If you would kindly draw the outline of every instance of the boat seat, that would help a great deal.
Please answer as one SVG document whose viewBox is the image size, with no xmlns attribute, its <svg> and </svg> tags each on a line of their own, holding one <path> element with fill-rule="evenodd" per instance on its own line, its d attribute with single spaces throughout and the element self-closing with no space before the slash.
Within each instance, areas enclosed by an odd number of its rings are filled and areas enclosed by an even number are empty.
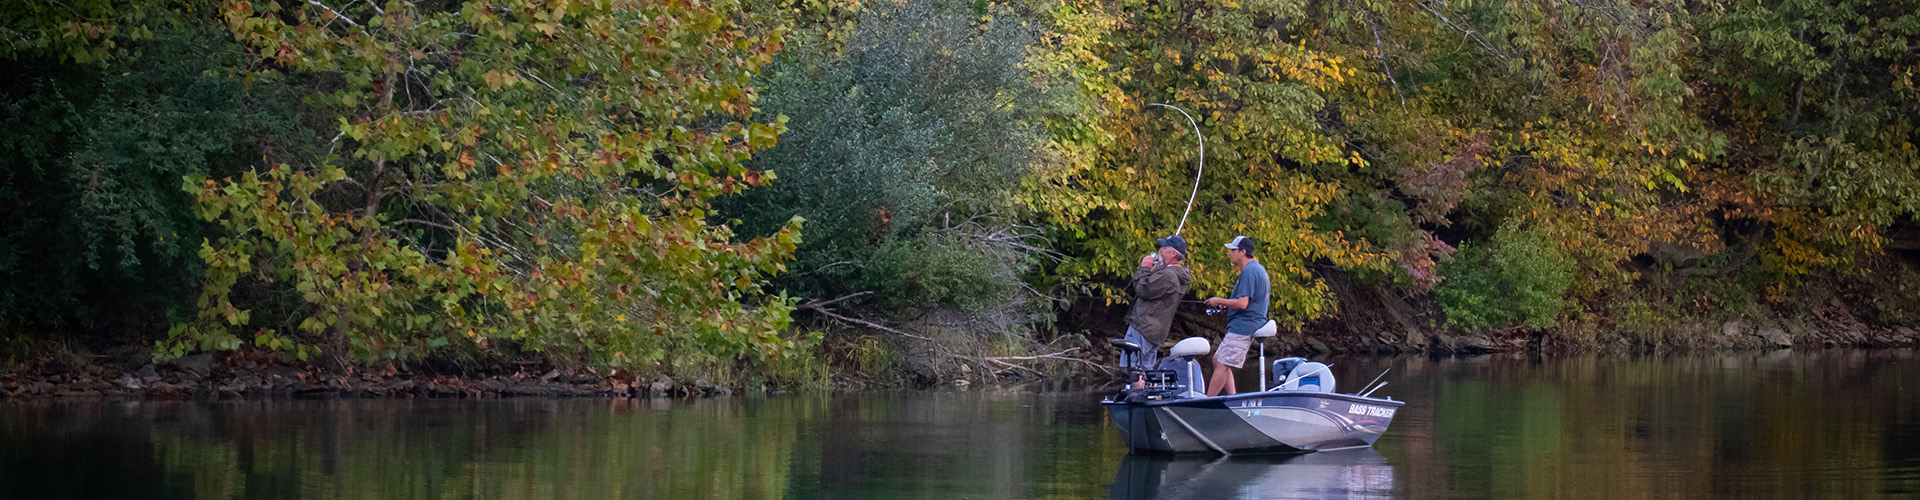
<svg viewBox="0 0 1920 500">
<path fill-rule="evenodd" d="M 1302 364 L 1307 362 L 1306 358 L 1296 357 L 1287 357 L 1276 360 L 1271 364 L 1269 374 L 1270 380 L 1268 386 L 1272 388 L 1271 390 L 1282 390 L 1284 383 L 1289 379 L 1289 375 L 1294 369 Z"/>
<path fill-rule="evenodd" d="M 1192 337 L 1179 341 L 1170 351 L 1171 357 L 1180 358 L 1187 358 L 1203 356 L 1211 351 L 1210 343 L 1205 338 L 1199 337 Z"/>
<path fill-rule="evenodd" d="M 1318 362 L 1304 362 L 1292 369 L 1289 373 L 1286 380 L 1281 386 L 1281 390 L 1332 393 L 1335 389 L 1335 378 L 1326 365 Z"/>
<path fill-rule="evenodd" d="M 1257 338 L 1266 338 L 1275 336 L 1277 333 L 1277 323 L 1273 320 L 1269 320 L 1252 335 Z"/>
</svg>

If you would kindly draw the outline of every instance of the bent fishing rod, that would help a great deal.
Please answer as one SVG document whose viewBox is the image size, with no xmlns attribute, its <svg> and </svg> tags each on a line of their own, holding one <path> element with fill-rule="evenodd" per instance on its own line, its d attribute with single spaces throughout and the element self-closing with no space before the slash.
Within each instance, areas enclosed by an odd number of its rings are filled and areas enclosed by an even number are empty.
<svg viewBox="0 0 1920 500">
<path fill-rule="evenodd" d="M 1199 142 L 1199 154 L 1197 158 L 1198 165 L 1195 180 L 1184 212 L 1174 234 L 1179 235 L 1184 228 L 1184 224 L 1187 219 L 1197 195 L 1197 189 L 1204 171 L 1204 139 L 1193 117 L 1185 110 L 1173 105 L 1160 103 L 1149 103 L 1150 106 L 1159 106 L 1169 108 L 1177 111 L 1187 118 L 1195 133 L 1196 138 Z"/>
</svg>

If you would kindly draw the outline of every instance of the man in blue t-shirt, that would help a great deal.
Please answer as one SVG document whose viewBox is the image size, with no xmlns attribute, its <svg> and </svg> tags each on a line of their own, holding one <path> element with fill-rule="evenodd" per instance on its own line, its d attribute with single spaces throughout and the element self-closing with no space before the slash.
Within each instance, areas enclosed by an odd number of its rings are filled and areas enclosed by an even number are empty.
<svg viewBox="0 0 1920 500">
<path fill-rule="evenodd" d="M 1243 366 L 1254 334 L 1268 322 L 1270 280 L 1263 266 L 1255 260 L 1255 241 L 1242 234 L 1226 245 L 1230 262 L 1241 272 L 1229 298 L 1213 297 L 1205 301 L 1208 306 L 1229 309 L 1227 331 L 1214 355 L 1215 367 L 1208 384 L 1207 396 L 1219 395 L 1223 390 L 1229 395 L 1237 393 L 1232 371 Z"/>
</svg>

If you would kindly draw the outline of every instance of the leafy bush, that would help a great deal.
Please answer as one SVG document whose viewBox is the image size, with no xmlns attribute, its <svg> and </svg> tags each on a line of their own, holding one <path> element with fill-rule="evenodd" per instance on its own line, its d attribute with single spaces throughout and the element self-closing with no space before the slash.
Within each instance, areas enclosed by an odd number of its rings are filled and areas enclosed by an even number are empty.
<svg viewBox="0 0 1920 500">
<path fill-rule="evenodd" d="M 197 319 L 177 325 L 158 351 L 168 355 L 253 344 L 303 358 L 320 355 L 357 360 L 414 359 L 457 343 L 486 350 L 505 346 L 548 353 L 556 361 L 667 370 L 726 367 L 804 355 L 815 338 L 784 336 L 791 301 L 761 292 L 766 276 L 782 271 L 798 240 L 798 219 L 785 221 L 767 237 L 737 240 L 729 227 L 708 223 L 709 199 L 764 184 L 766 177 L 741 165 L 753 153 L 773 145 L 781 120 L 749 121 L 755 98 L 750 79 L 779 46 L 783 31 L 733 0 L 687 4 L 572 1 L 444 4 L 404 1 L 336 5 L 230 3 L 224 13 L 232 35 L 257 52 L 255 80 L 286 85 L 289 77 L 315 78 L 312 101 L 338 130 L 332 154 L 310 161 L 270 164 L 228 179 L 189 178 L 199 215 L 219 228 L 199 250 L 208 267 Z M 272 314 L 254 314 L 260 296 L 297 297 L 300 308 Z"/>
<path fill-rule="evenodd" d="M 1662 312 L 1656 309 L 1656 304 L 1641 299 L 1617 299 L 1610 304 L 1608 316 L 1613 321 L 1615 331 L 1639 339 L 1651 339 L 1668 327 Z"/>
<path fill-rule="evenodd" d="M 950 235 L 926 234 L 913 238 L 896 240 L 882 248 L 874 257 L 867 276 L 868 286 L 879 294 L 882 305 L 895 310 L 915 306 L 939 306 L 967 310 L 977 310 L 1006 302 L 1020 277 L 966 238 Z"/>
<path fill-rule="evenodd" d="M 1508 225 L 1502 227 L 1487 245 L 1463 245 L 1452 261 L 1440 266 L 1444 279 L 1436 290 L 1437 299 L 1450 325 L 1466 331 L 1482 331 L 1494 328 L 1521 327 L 1539 329 L 1554 326 L 1565 306 L 1565 295 L 1575 277 L 1576 262 L 1567 251 L 1542 234 Z"/>
<path fill-rule="evenodd" d="M 1025 64 L 1042 27 L 1000 5 L 984 19 L 962 3 L 874 2 L 845 23 L 824 22 L 805 31 L 798 46 L 787 50 L 767 72 L 761 116 L 788 115 L 790 129 L 775 147 L 753 159 L 752 166 L 780 174 L 779 182 L 726 201 L 725 213 L 741 218 L 747 234 L 765 234 L 795 215 L 806 218 L 808 238 L 798 249 L 788 289 L 805 296 L 829 297 L 874 290 L 884 307 L 935 306 L 977 308 L 1010 298 L 1029 262 L 1031 232 L 1018 227 L 1014 191 L 1034 166 L 1047 160 L 1046 116 L 1061 97 L 1060 84 L 1043 84 Z"/>
<path fill-rule="evenodd" d="M 232 70 L 246 64 L 242 49 L 217 25 L 153 7 L 156 29 L 139 40 L 126 40 L 114 58 L 89 63 L 59 62 L 49 58 L 0 59 L 0 161 L 8 171 L 0 180 L 0 262 L 0 329 L 35 332 L 105 331 L 112 335 L 151 335 L 174 314 L 187 315 L 203 267 L 197 255 L 204 225 L 193 215 L 194 198 L 179 189 L 183 176 L 225 177 L 268 155 L 277 160 L 300 156 L 310 149 L 312 135 L 299 125 L 294 98 L 281 86 L 246 86 Z"/>
</svg>

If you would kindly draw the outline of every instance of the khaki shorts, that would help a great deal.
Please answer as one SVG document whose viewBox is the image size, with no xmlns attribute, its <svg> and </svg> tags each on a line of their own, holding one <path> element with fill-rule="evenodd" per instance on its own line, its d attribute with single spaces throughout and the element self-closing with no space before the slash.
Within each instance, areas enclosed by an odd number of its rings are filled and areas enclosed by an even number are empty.
<svg viewBox="0 0 1920 500">
<path fill-rule="evenodd" d="M 1214 359 L 1217 363 L 1238 369 L 1243 366 L 1252 341 L 1252 336 L 1230 333 L 1226 333 L 1214 354 Z"/>
</svg>

